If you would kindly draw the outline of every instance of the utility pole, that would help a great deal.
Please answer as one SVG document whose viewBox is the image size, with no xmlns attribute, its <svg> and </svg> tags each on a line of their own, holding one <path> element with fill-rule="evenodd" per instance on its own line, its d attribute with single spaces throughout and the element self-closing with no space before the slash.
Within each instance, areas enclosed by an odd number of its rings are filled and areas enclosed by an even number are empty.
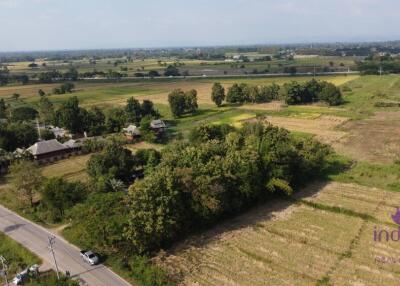
<svg viewBox="0 0 400 286">
<path fill-rule="evenodd" d="M 59 275 L 59 271 L 55 255 L 54 251 L 53 246 L 55 243 L 55 238 L 54 236 L 50 236 L 48 237 L 49 243 L 49 247 L 52 253 L 56 269 L 57 277 L 58 281 L 60 279 Z"/>
<path fill-rule="evenodd" d="M 383 70 L 382 71 L 382 67 L 381 65 L 379 70 L 380 76 L 382 76 Z"/>
<path fill-rule="evenodd" d="M 36 122 L 38 134 L 39 141 L 43 140 L 42 139 L 41 136 L 41 132 L 39 122 L 38 117 L 36 117 Z"/>
<path fill-rule="evenodd" d="M 6 263 L 6 259 L 2 256 L 0 254 L 0 260 L 2 264 L 2 271 L 4 274 L 6 285 L 7 286 L 9 286 L 7 274 L 8 267 Z"/>
</svg>

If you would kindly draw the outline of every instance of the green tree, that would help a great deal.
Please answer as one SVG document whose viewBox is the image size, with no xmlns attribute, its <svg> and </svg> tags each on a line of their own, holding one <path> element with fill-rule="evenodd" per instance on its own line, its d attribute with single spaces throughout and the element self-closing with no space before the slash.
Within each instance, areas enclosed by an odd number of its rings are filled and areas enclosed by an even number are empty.
<svg viewBox="0 0 400 286">
<path fill-rule="evenodd" d="M 125 108 L 125 110 L 127 117 L 128 122 L 135 123 L 139 123 L 142 116 L 142 113 L 141 106 L 138 100 L 132 97 L 127 100 L 127 104 Z"/>
<path fill-rule="evenodd" d="M 84 202 L 73 207 L 69 214 L 72 219 L 72 226 L 65 230 L 66 235 L 79 243 L 85 247 L 95 249 L 105 253 L 111 254 L 123 249 L 127 245 L 123 235 L 124 229 L 127 225 L 127 215 L 129 210 L 125 201 L 126 197 L 126 193 L 116 192 L 108 193 L 92 193 Z"/>
<path fill-rule="evenodd" d="M 341 90 L 333 84 L 331 83 L 325 83 L 321 91 L 318 95 L 318 99 L 325 102 L 331 106 L 334 106 L 339 105 L 344 102 L 343 101 Z"/>
<path fill-rule="evenodd" d="M 45 96 L 45 92 L 41 89 L 38 90 L 38 95 L 42 97 L 43 96 Z"/>
<path fill-rule="evenodd" d="M 212 90 L 211 98 L 214 103 L 219 107 L 221 106 L 225 98 L 225 90 L 221 84 L 219 83 L 214 83 Z"/>
<path fill-rule="evenodd" d="M 165 70 L 164 75 L 168 77 L 169 76 L 180 76 L 180 73 L 178 68 L 172 65 L 169 65 Z"/>
<path fill-rule="evenodd" d="M 185 93 L 180 89 L 176 89 L 169 94 L 168 99 L 171 111 L 174 117 L 178 117 L 182 116 L 185 112 L 186 102 L 185 97 Z"/>
<path fill-rule="evenodd" d="M 13 108 L 12 114 L 12 118 L 11 118 L 13 122 L 22 121 L 28 121 L 32 120 L 36 118 L 38 113 L 37 110 L 31 107 L 25 106 L 21 106 L 23 107 L 18 107 L 14 109 Z"/>
<path fill-rule="evenodd" d="M 16 123 L 8 124 L 4 124 L 0 125 L 0 148 L 12 152 L 17 148 L 24 148 L 28 147 L 34 143 L 37 142 L 38 138 L 37 130 L 31 125 L 33 124 L 25 123 L 18 122 Z"/>
<path fill-rule="evenodd" d="M 105 126 L 107 131 L 111 133 L 117 132 L 121 131 L 123 127 L 125 127 L 127 121 L 126 114 L 125 110 L 124 110 L 120 108 L 112 108 L 106 111 L 106 119 Z"/>
<path fill-rule="evenodd" d="M 243 91 L 243 85 L 239 85 L 235 83 L 229 88 L 226 97 L 226 101 L 230 103 L 241 103 L 245 102 L 245 97 Z"/>
<path fill-rule="evenodd" d="M 55 117 L 55 113 L 53 104 L 47 96 L 44 95 L 40 97 L 39 104 L 39 116 L 42 122 L 46 124 L 52 123 L 54 121 Z"/>
<path fill-rule="evenodd" d="M 158 112 L 154 107 L 154 105 L 152 101 L 148 100 L 143 100 L 142 104 L 141 105 L 141 115 L 144 116 L 149 115 L 155 118 L 157 118 L 159 117 L 159 113 Z"/>
<path fill-rule="evenodd" d="M 125 235 L 132 244 L 135 250 L 141 253 L 160 247 L 162 243 L 166 243 L 176 237 L 181 227 L 184 211 L 184 205 L 182 193 L 178 188 L 177 182 L 173 172 L 166 168 L 158 168 L 157 171 L 147 175 L 145 180 L 136 181 L 129 191 L 131 202 L 129 209 L 128 225 L 125 229 Z"/>
<path fill-rule="evenodd" d="M 18 195 L 24 202 L 28 202 L 31 207 L 33 207 L 34 203 L 33 199 L 35 194 L 39 189 L 42 178 L 40 170 L 36 164 L 30 161 L 16 161 L 10 166 L 11 182 L 14 190 Z"/>
<path fill-rule="evenodd" d="M 130 150 L 124 148 L 116 143 L 109 143 L 106 147 L 101 153 L 92 155 L 87 164 L 87 172 L 92 179 L 96 180 L 102 177 L 106 178 L 106 181 L 113 178 L 127 182 L 132 181 L 132 175 L 134 171 L 135 165 L 135 161 L 133 156 Z"/>
<path fill-rule="evenodd" d="M 185 112 L 192 113 L 193 113 L 198 109 L 197 98 L 197 91 L 193 89 L 191 89 L 185 93 Z"/>
<path fill-rule="evenodd" d="M 7 107 L 3 98 L 1 99 L 0 100 L 0 118 L 5 118 L 7 117 L 6 110 L 7 112 Z"/>
<path fill-rule="evenodd" d="M 80 183 L 76 182 L 68 182 L 63 179 L 58 177 L 54 177 L 45 180 L 40 189 L 41 197 L 41 205 L 49 214 L 49 218 L 52 222 L 56 222 L 62 220 L 65 214 L 65 211 L 71 208 L 76 204 L 83 201 L 86 197 L 86 190 L 85 186 Z"/>
<path fill-rule="evenodd" d="M 66 102 L 62 103 L 61 107 L 57 110 L 55 115 L 56 119 L 56 123 L 60 126 L 65 128 L 74 134 L 77 133 L 82 133 L 85 129 L 84 123 L 83 112 L 79 105 L 79 99 L 76 96 L 69 98 Z"/>
</svg>

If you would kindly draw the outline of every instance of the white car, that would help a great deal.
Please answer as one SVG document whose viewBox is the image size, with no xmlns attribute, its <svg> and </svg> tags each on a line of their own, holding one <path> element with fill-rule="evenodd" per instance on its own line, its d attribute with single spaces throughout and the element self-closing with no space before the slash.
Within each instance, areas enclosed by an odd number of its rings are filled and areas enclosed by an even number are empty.
<svg viewBox="0 0 400 286">
<path fill-rule="evenodd" d="M 91 251 L 83 250 L 79 252 L 83 260 L 91 265 L 95 265 L 99 263 L 99 257 L 93 252 Z"/>
</svg>

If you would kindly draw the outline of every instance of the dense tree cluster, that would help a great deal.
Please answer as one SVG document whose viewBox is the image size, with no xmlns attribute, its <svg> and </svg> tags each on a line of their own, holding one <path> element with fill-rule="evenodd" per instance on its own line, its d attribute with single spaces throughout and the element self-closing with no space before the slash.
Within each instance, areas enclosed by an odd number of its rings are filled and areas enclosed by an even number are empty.
<svg viewBox="0 0 400 286">
<path fill-rule="evenodd" d="M 260 86 L 244 84 L 245 83 L 238 84 L 234 83 L 228 90 L 226 97 L 226 101 L 230 103 L 243 103 L 247 102 L 252 103 L 260 103 L 269 102 L 273 100 L 279 99 L 279 93 L 280 87 L 275 84 Z"/>
<path fill-rule="evenodd" d="M 185 92 L 184 91 L 180 89 L 176 89 L 169 94 L 168 99 L 171 111 L 174 117 L 179 117 L 187 113 L 193 113 L 198 110 L 197 97 L 197 91 L 193 89 Z"/>
<path fill-rule="evenodd" d="M 61 80 L 64 81 L 74 81 L 78 80 L 79 75 L 77 69 L 72 67 L 67 71 L 64 73 L 62 73 L 56 70 L 46 71 L 48 72 L 43 72 L 38 75 L 38 79 L 40 83 L 52 83 L 52 82 Z"/>
<path fill-rule="evenodd" d="M 11 113 L 11 120 L 14 122 L 22 121 L 21 122 L 25 121 L 29 121 L 33 120 L 37 117 L 38 111 L 35 109 L 31 107 L 27 106 L 21 106 L 23 107 L 18 107 L 13 109 Z"/>
<path fill-rule="evenodd" d="M 341 90 L 333 84 L 325 81 L 318 81 L 314 79 L 304 83 L 299 83 L 295 81 L 288 83 L 284 84 L 284 98 L 286 103 L 290 105 L 298 104 L 311 103 L 315 102 L 322 101 L 332 106 L 341 104 L 343 102 Z"/>
<path fill-rule="evenodd" d="M 8 123 L 0 124 L 0 149 L 3 149 L 7 151 L 13 152 L 17 148 L 24 148 L 30 146 L 38 140 L 38 135 L 37 131 L 31 124 L 23 122 L 16 122 L 14 123 Z"/>
<path fill-rule="evenodd" d="M 108 144 L 102 152 L 97 154 L 92 155 L 90 159 L 87 164 L 87 172 L 91 178 L 92 178 L 97 182 L 102 182 L 107 183 L 111 179 L 116 179 L 128 183 L 132 182 L 135 171 L 136 162 L 130 150 L 124 148 L 120 145 L 116 143 Z"/>
<path fill-rule="evenodd" d="M 172 65 L 169 65 L 165 70 L 164 75 L 168 77 L 169 76 L 179 76 L 181 75 L 179 70 L 176 66 Z"/>
<path fill-rule="evenodd" d="M 201 127 L 195 142 L 175 144 L 164 151 L 160 163 L 145 175 L 143 180 L 136 181 L 130 188 L 130 211 L 128 225 L 125 229 L 125 234 L 136 251 L 143 252 L 159 248 L 196 228 L 212 223 L 229 214 L 234 214 L 258 201 L 267 199 L 271 192 L 291 194 L 296 187 L 309 181 L 324 168 L 326 155 L 331 151 L 328 147 L 312 140 L 296 140 L 285 130 L 257 123 L 245 125 L 242 130 L 227 133 L 229 129 L 225 125 L 218 131 L 214 128 Z"/>
<path fill-rule="evenodd" d="M 106 133 L 111 133 L 118 132 L 129 123 L 139 123 L 143 117 L 148 116 L 152 118 L 158 118 L 159 114 L 151 101 L 145 100 L 140 104 L 136 99 L 132 98 L 128 99 L 127 104 L 124 108 L 117 107 L 108 109 L 104 112 L 99 107 L 94 107 L 86 109 L 79 106 L 79 101 L 77 97 L 72 97 L 62 103 L 60 107 L 55 110 L 53 105 L 47 96 L 42 96 L 39 102 L 39 112 L 42 122 L 48 123 L 65 128 L 74 134 L 86 132 L 90 135 L 98 135 Z"/>
<path fill-rule="evenodd" d="M 141 103 L 136 99 L 132 97 L 127 100 L 127 105 L 125 106 L 125 110 L 128 122 L 139 124 L 143 117 L 148 116 L 155 118 L 159 118 L 159 114 L 158 112 L 154 107 L 153 101 L 145 100 Z"/>
</svg>

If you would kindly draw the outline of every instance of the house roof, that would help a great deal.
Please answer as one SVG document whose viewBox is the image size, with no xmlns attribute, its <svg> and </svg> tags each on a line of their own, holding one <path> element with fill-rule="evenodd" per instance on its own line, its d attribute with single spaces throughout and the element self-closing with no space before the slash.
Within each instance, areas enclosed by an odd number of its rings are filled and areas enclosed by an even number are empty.
<svg viewBox="0 0 400 286">
<path fill-rule="evenodd" d="M 77 148 L 82 147 L 83 143 L 81 140 L 71 139 L 62 144 L 66 147 L 71 148 Z"/>
<path fill-rule="evenodd" d="M 50 127 L 49 130 L 57 137 L 62 137 L 66 135 L 67 131 L 65 129 L 57 127 Z"/>
<path fill-rule="evenodd" d="M 40 141 L 36 143 L 27 149 L 32 155 L 40 155 L 54 152 L 58 151 L 62 151 L 67 149 L 69 148 L 65 146 L 59 142 L 55 139 L 51 139 L 53 140 L 41 141 Z"/>
<path fill-rule="evenodd" d="M 129 125 L 128 127 L 123 129 L 124 132 L 127 133 L 136 135 L 140 135 L 140 131 L 138 127 L 134 125 Z"/>
<path fill-rule="evenodd" d="M 164 123 L 165 122 L 159 119 L 155 120 L 153 120 L 150 125 L 151 125 L 151 128 L 165 128 L 166 126 L 166 124 Z"/>
</svg>

